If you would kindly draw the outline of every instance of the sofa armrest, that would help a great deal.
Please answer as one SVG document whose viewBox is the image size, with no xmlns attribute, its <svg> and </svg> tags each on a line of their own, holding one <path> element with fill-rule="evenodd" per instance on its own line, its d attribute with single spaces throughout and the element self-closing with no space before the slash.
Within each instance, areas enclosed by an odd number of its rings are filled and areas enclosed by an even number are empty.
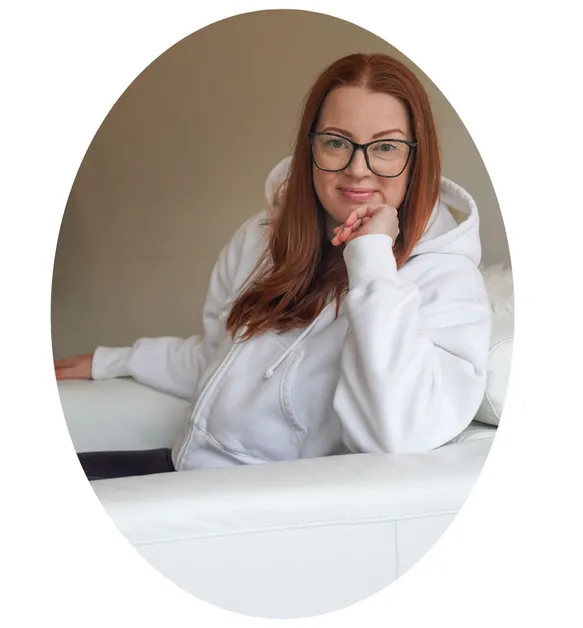
<svg viewBox="0 0 583 628">
<path fill-rule="evenodd" d="M 183 422 L 189 405 L 187 401 L 164 394 L 139 384 L 131 379 L 126 378 L 101 381 L 83 381 L 71 380 L 58 382 L 58 390 L 65 418 L 76 452 L 156 448 L 163 447 L 170 447 Z"/>
<path fill-rule="evenodd" d="M 466 499 L 484 463 L 492 441 L 490 433 L 482 438 L 456 443 L 425 454 L 397 456 L 370 454 L 350 455 L 218 469 L 208 469 L 92 482 L 93 490 L 118 528 L 147 561 L 180 587 L 209 602 L 234 611 L 264 617 L 298 617 L 335 610 L 374 593 L 394 580 L 425 554 L 445 530 Z"/>
</svg>

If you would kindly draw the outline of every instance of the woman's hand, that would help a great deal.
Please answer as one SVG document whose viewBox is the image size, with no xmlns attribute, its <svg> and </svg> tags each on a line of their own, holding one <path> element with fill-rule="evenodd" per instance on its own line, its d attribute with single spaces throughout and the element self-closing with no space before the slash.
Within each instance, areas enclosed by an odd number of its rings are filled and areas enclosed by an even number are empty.
<svg viewBox="0 0 583 628">
<path fill-rule="evenodd" d="M 333 231 L 335 235 L 332 241 L 333 246 L 337 246 L 344 242 L 347 243 L 360 236 L 370 234 L 385 234 L 390 236 L 394 244 L 399 233 L 399 224 L 397 210 L 391 206 L 385 205 L 363 205 L 353 211 L 343 225 L 336 227 Z"/>
<path fill-rule="evenodd" d="M 93 354 L 77 356 L 74 357 L 57 360 L 54 363 L 55 372 L 57 380 L 66 380 L 75 379 L 88 380 L 92 379 L 92 368 Z"/>
</svg>

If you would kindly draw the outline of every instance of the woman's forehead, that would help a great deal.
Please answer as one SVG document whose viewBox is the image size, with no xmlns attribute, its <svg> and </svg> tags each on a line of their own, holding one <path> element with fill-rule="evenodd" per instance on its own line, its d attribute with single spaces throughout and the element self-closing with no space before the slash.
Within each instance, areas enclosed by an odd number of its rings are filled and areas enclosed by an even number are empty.
<svg viewBox="0 0 583 628">
<path fill-rule="evenodd" d="M 407 111 L 402 101 L 396 97 L 385 93 L 371 92 L 365 88 L 353 86 L 341 86 L 331 91 L 327 96 L 320 111 L 319 124 L 320 129 L 331 126 L 349 131 L 351 135 L 365 136 L 369 138 L 382 131 L 393 129 L 399 129 L 406 134 L 408 130 L 408 120 Z"/>
</svg>

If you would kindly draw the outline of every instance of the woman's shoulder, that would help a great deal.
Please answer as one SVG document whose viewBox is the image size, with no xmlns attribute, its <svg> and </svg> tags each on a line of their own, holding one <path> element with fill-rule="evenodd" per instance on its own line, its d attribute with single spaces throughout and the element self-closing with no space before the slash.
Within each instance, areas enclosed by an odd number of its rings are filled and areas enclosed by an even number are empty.
<svg viewBox="0 0 583 628">
<path fill-rule="evenodd" d="M 267 233 L 269 222 L 269 215 L 267 211 L 261 211 L 248 218 L 235 232 L 227 246 L 228 248 L 237 250 L 240 255 L 247 255 L 256 253 L 258 248 L 263 249 L 267 242 Z"/>
<path fill-rule="evenodd" d="M 253 271 L 262 257 L 267 245 L 268 212 L 262 211 L 245 220 L 235 232 L 220 254 L 219 261 L 235 286 L 239 287 Z"/>
</svg>

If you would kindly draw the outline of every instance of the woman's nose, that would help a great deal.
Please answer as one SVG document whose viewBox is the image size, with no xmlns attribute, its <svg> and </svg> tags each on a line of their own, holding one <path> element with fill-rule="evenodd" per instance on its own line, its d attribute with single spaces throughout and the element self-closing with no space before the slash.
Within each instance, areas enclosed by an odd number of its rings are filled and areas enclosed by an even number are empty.
<svg viewBox="0 0 583 628">
<path fill-rule="evenodd" d="M 361 149 L 357 149 L 354 155 L 350 164 L 346 169 L 347 174 L 357 178 L 361 178 L 372 174 L 366 162 L 364 151 Z"/>
</svg>

